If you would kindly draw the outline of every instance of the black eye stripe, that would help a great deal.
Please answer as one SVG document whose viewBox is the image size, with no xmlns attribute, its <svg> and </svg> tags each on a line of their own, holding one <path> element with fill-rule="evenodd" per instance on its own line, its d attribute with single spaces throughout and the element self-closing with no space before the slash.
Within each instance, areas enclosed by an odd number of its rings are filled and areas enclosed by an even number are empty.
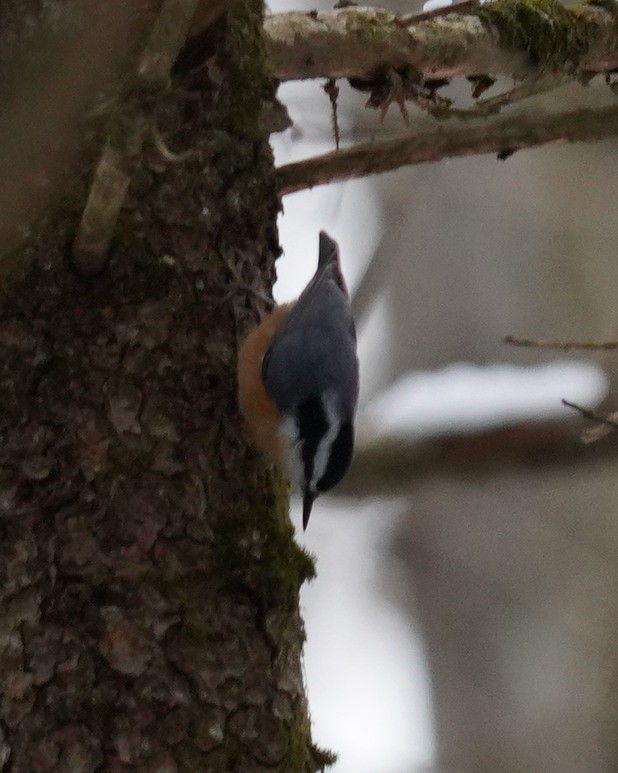
<svg viewBox="0 0 618 773">
<path fill-rule="evenodd" d="M 334 486 L 343 478 L 349 467 L 352 459 L 354 440 L 354 432 L 351 422 L 344 422 L 341 427 L 337 436 L 333 442 L 325 472 L 316 485 L 319 492 L 328 490 Z"/>
<path fill-rule="evenodd" d="M 303 440 L 301 450 L 305 479 L 308 483 L 313 477 L 315 456 L 320 442 L 329 429 L 329 424 L 322 401 L 319 397 L 312 396 L 300 404 L 298 408 L 298 417 L 299 437 Z"/>
</svg>

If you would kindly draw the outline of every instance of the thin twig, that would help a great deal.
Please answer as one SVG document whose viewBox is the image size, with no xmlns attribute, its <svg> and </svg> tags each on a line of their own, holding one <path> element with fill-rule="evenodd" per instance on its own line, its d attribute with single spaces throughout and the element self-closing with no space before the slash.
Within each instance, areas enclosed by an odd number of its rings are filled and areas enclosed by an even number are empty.
<svg viewBox="0 0 618 773">
<path fill-rule="evenodd" d="M 330 79 L 324 84 L 323 89 L 329 98 L 331 106 L 333 131 L 336 149 L 338 152 L 340 145 L 340 136 L 338 118 L 338 104 L 339 88 L 336 83 L 336 79 Z"/>
<path fill-rule="evenodd" d="M 440 118 L 448 118 L 453 117 L 463 120 L 472 120 L 497 114 L 505 107 L 513 105 L 530 97 L 551 92 L 573 81 L 574 75 L 558 75 L 552 73 L 539 76 L 504 92 L 498 94 L 494 96 L 476 101 L 470 108 L 465 109 L 437 106 L 435 110 L 430 108 L 429 112 Z"/>
<path fill-rule="evenodd" d="M 562 399 L 562 404 L 575 410 L 584 418 L 594 422 L 614 429 L 618 429 L 618 422 L 612 420 L 606 417 L 600 416 L 593 411 L 582 407 L 569 401 Z"/>
<path fill-rule="evenodd" d="M 560 141 L 571 142 L 597 140 L 618 134 L 618 104 L 596 110 L 586 109 L 540 117 L 521 115 L 498 120 L 481 126 L 445 129 L 418 134 L 406 135 L 393 140 L 361 144 L 353 148 L 282 166 L 278 169 L 279 190 L 282 195 L 328 183 L 392 170 L 408 165 L 439 161 L 445 158 L 492 153 L 511 154 L 518 150 Z"/>
<path fill-rule="evenodd" d="M 503 343 L 510 345 L 522 347 L 540 348 L 566 351 L 575 350 L 586 350 L 593 351 L 614 350 L 618 349 L 618 341 L 587 342 L 525 339 L 509 335 L 503 339 Z"/>
</svg>

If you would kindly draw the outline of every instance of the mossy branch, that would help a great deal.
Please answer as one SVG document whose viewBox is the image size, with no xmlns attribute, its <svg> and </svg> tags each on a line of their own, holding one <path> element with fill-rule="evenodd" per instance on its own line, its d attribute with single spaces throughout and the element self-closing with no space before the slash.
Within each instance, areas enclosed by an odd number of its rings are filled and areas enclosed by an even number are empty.
<svg viewBox="0 0 618 773">
<path fill-rule="evenodd" d="M 290 12 L 271 15 L 265 21 L 265 37 L 275 75 L 281 81 L 321 77 L 330 78 L 370 77 L 389 68 L 402 72 L 411 70 L 422 80 L 448 79 L 457 76 L 500 75 L 521 77 L 540 68 L 569 73 L 576 69 L 586 73 L 606 72 L 618 67 L 618 11 L 612 1 L 599 5 L 587 4 L 566 7 L 556 0 L 494 0 L 483 5 L 471 3 L 465 5 L 465 12 L 440 13 L 431 18 L 426 13 L 417 17 L 401 17 L 388 10 L 355 7 L 315 13 Z"/>
<path fill-rule="evenodd" d="M 585 109 L 543 117 L 515 116 L 479 126 L 435 131 L 409 135 L 387 141 L 362 144 L 348 150 L 331 153 L 279 167 L 278 174 L 281 195 L 327 183 L 389 171 L 407 165 L 439 161 L 445 158 L 492 153 L 504 159 L 519 150 L 559 141 L 574 142 L 600 139 L 618 134 L 618 105 L 597 110 Z"/>
</svg>

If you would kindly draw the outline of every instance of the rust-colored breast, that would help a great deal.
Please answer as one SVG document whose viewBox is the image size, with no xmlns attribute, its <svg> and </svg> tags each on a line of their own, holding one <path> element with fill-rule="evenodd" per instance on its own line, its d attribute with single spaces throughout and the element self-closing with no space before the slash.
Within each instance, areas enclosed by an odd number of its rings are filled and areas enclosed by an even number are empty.
<svg viewBox="0 0 618 773">
<path fill-rule="evenodd" d="M 251 332 L 240 347 L 238 358 L 238 388 L 239 404 L 247 425 L 250 442 L 273 461 L 285 473 L 285 453 L 284 442 L 279 433 L 279 427 L 283 417 L 267 394 L 262 379 L 262 362 L 273 335 L 288 314 L 293 304 L 284 304 L 279 306 L 255 328 Z"/>
</svg>

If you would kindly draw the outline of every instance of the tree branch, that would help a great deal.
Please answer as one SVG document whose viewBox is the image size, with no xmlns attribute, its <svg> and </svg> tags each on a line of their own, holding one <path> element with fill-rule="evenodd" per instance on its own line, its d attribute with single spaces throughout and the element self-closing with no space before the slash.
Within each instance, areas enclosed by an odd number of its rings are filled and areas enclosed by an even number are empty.
<svg viewBox="0 0 618 773">
<path fill-rule="evenodd" d="M 265 21 L 265 38 L 275 75 L 280 81 L 321 77 L 330 78 L 370 77 L 389 68 L 414 71 L 423 80 L 447 79 L 455 76 L 494 75 L 522 76 L 539 68 L 564 72 L 575 67 L 586 73 L 606 72 L 618 67 L 618 26 L 615 13 L 597 5 L 564 6 L 554 0 L 537 0 L 534 4 L 513 0 L 496 0 L 463 13 L 449 13 L 432 18 L 400 17 L 389 11 L 376 8 L 351 8 L 315 13 L 290 12 L 271 15 Z"/>
<path fill-rule="evenodd" d="M 584 418 L 597 424 L 603 425 L 612 429 L 618 429 L 618 422 L 609 417 L 603 417 L 591 410 L 582 407 L 565 399 L 562 399 L 562 404 L 575 410 Z M 614 416 L 616 414 L 610 414 L 610 416 Z"/>
<path fill-rule="evenodd" d="M 576 350 L 601 351 L 618 349 L 618 341 L 570 341 L 525 339 L 510 335 L 503 338 L 503 343 L 510 345 L 522 347 L 550 349 L 567 351 Z"/>
<path fill-rule="evenodd" d="M 439 161 L 445 158 L 498 152 L 504 158 L 518 150 L 560 141 L 572 142 L 602 139 L 618 133 L 618 106 L 610 106 L 599 110 L 585 109 L 537 118 L 524 115 L 510 117 L 480 126 L 452 129 L 446 129 L 406 136 L 392 140 L 362 144 L 351 149 L 327 154 L 282 166 L 278 171 L 279 188 L 282 195 L 323 184 L 393 170 L 406 165 Z"/>
<path fill-rule="evenodd" d="M 114 141 L 109 138 L 96 169 L 92 185 L 73 245 L 72 254 L 77 268 L 85 275 L 96 274 L 103 266 L 130 180 L 127 169 L 127 158 L 138 154 L 141 150 L 143 139 L 150 124 L 147 116 L 134 110 L 134 115 L 122 122 L 121 128 L 116 130 Z M 165 0 L 147 41 L 137 66 L 138 85 L 145 90 L 154 91 L 164 88 L 169 80 L 170 69 L 184 42 L 192 20 L 198 0 Z"/>
</svg>

